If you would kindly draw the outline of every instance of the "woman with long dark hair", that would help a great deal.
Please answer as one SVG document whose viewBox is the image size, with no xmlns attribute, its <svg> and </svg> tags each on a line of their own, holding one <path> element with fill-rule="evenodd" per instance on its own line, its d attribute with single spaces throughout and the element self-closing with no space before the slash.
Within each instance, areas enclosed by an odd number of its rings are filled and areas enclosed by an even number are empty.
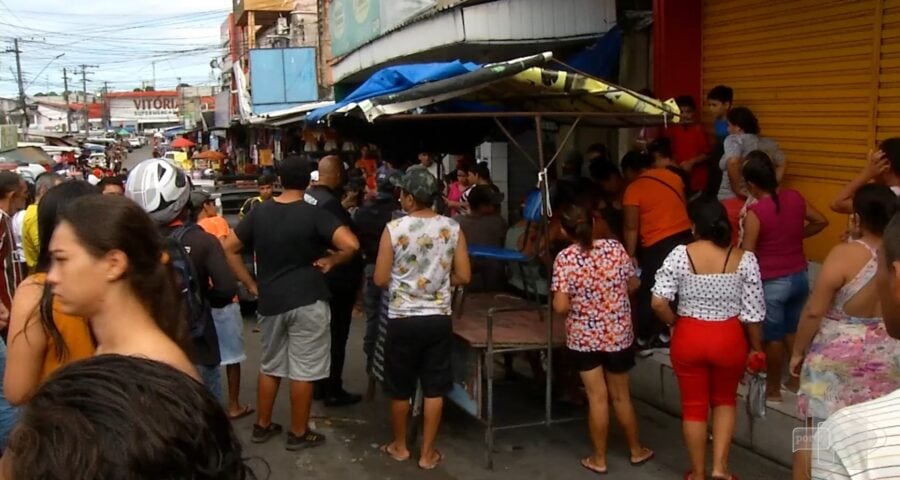
<svg viewBox="0 0 900 480">
<path fill-rule="evenodd" d="M 719 162 L 719 167 L 723 173 L 717 196 L 726 209 L 732 229 L 732 240 L 736 246 L 739 239 L 741 213 L 749 199 L 753 199 L 743 180 L 741 171 L 747 155 L 752 151 L 761 150 L 768 154 L 776 169 L 776 179 L 780 182 L 783 175 L 785 164 L 785 157 L 775 142 L 760 135 L 760 128 L 758 120 L 751 110 L 745 107 L 737 107 L 727 111 L 728 130 L 729 134 L 724 143 L 724 153 Z"/>
<path fill-rule="evenodd" d="M 97 344 L 97 354 L 112 353 L 150 358 L 166 363 L 196 378 L 198 374 L 182 348 L 186 341 L 183 300 L 176 286 L 176 281 L 156 225 L 142 208 L 127 198 L 115 196 L 86 196 L 76 200 L 60 210 L 60 221 L 50 240 L 51 265 L 46 280 L 51 286 L 61 312 L 87 318 Z"/>
<path fill-rule="evenodd" d="M 46 282 L 46 273 L 50 267 L 50 240 L 58 221 L 58 213 L 60 208 L 78 198 L 91 195 L 98 195 L 97 189 L 83 181 L 71 181 L 52 187 L 41 199 L 38 212 L 38 236 L 40 240 L 39 251 L 35 272 L 24 280 L 17 290 L 14 298 L 8 335 L 8 357 L 14 368 L 6 370 L 4 380 L 4 393 L 9 402 L 16 405 L 24 403 L 44 380 L 54 371 L 65 364 L 92 356 L 95 348 L 88 324 L 83 317 L 68 315 L 60 311 L 49 286 Z"/>
<path fill-rule="evenodd" d="M 0 477 L 9 480 L 43 479 L 48 480 L 96 480 L 114 478 L 127 478 L 132 480 L 193 479 L 242 480 L 257 478 L 244 464 L 241 445 L 224 411 L 204 386 L 170 365 L 149 359 L 118 355 L 102 355 L 70 364 L 56 372 L 37 391 L 22 411 L 21 419 L 0 462 Z"/>
<path fill-rule="evenodd" d="M 691 244 L 675 247 L 656 274 L 656 282 L 653 288 L 653 308 L 662 320 L 673 328 L 671 356 L 681 395 L 683 418 L 683 431 L 692 469 L 683 477 L 687 480 L 706 479 L 707 420 L 712 406 L 713 460 L 712 479 L 733 479 L 728 467 L 728 456 L 736 421 L 735 410 L 737 387 L 744 373 L 748 355 L 762 350 L 761 338 L 765 307 L 758 264 L 753 254 L 731 246 L 731 227 L 724 207 L 715 199 L 702 197 L 690 203 L 689 212 L 695 239 Z M 677 298 L 677 313 L 670 304 Z"/>
<path fill-rule="evenodd" d="M 592 217 L 586 209 L 573 205 L 565 208 L 560 215 L 563 233 L 572 244 L 559 253 L 554 261 L 552 286 L 554 312 L 567 315 L 566 324 L 568 357 L 579 372 L 586 389 L 589 405 L 589 426 L 595 454 L 580 461 L 583 467 L 597 473 L 607 473 L 606 451 L 610 401 L 627 438 L 632 465 L 640 465 L 651 459 L 655 453 L 642 445 L 639 439 L 637 422 L 630 396 L 628 371 L 635 365 L 633 345 L 634 336 L 629 295 L 638 289 L 639 282 L 632 262 L 621 243 L 610 239 L 593 240 Z"/>
<path fill-rule="evenodd" d="M 841 408 L 881 397 L 900 388 L 900 366 L 895 362 L 900 353 L 900 344 L 888 335 L 882 319 L 883 311 L 879 300 L 875 278 L 878 266 L 878 251 L 881 246 L 883 232 L 896 211 L 896 196 L 887 185 L 869 184 L 860 188 L 854 195 L 852 220 L 861 233 L 859 238 L 850 242 L 837 244 L 826 257 L 801 316 L 790 361 L 790 372 L 800 380 L 798 411 L 814 427 Z M 795 454 L 795 474 L 809 474 L 809 455 L 807 450 Z"/>
<path fill-rule="evenodd" d="M 827 219 L 796 190 L 779 188 L 775 167 L 766 153 L 758 149 L 749 153 L 746 157 L 742 172 L 750 194 L 756 201 L 749 206 L 744 222 L 743 248 L 756 254 L 759 264 L 766 299 L 766 319 L 763 326 L 763 339 L 767 361 L 767 401 L 781 402 L 782 374 L 787 355 L 791 352 L 800 314 L 809 295 L 809 283 L 807 271 L 807 261 L 803 246 L 803 240 L 820 232 L 828 225 Z M 791 390 L 797 391 L 794 385 Z"/>
</svg>

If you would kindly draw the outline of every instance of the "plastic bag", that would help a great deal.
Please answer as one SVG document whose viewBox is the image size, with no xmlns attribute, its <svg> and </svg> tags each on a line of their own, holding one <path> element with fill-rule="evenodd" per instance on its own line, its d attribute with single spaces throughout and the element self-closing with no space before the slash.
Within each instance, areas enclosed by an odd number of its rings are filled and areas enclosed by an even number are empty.
<svg viewBox="0 0 900 480">
<path fill-rule="evenodd" d="M 754 374 L 749 374 L 749 379 L 747 383 L 748 387 L 748 391 L 746 401 L 747 413 L 752 418 L 763 418 L 766 414 L 766 399 L 767 377 L 765 373 L 758 373 Z"/>
</svg>

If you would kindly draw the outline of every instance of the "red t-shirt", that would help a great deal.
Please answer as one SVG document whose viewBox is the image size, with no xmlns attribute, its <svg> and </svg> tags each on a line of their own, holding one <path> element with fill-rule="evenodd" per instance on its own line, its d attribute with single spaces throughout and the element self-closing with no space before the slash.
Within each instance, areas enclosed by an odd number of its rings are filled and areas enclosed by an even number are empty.
<svg viewBox="0 0 900 480">
<path fill-rule="evenodd" d="M 706 133 L 701 124 L 686 124 L 684 125 L 674 125 L 667 128 L 665 135 L 671 139 L 673 156 L 674 161 L 679 165 L 700 155 L 707 155 L 711 151 Z M 690 190 L 699 191 L 705 189 L 708 176 L 708 163 L 695 165 L 690 174 Z"/>
</svg>

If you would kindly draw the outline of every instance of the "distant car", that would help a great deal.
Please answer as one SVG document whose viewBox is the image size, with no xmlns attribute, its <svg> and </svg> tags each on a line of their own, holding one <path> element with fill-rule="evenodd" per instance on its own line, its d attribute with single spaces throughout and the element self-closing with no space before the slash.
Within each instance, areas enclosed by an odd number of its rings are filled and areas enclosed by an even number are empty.
<svg viewBox="0 0 900 480">
<path fill-rule="evenodd" d="M 42 174 L 48 172 L 47 167 L 43 165 L 34 163 L 27 164 L 21 164 L 16 166 L 15 171 L 27 182 L 34 184 L 37 178 Z"/>
<path fill-rule="evenodd" d="M 107 167 L 107 159 L 105 153 L 92 153 L 88 159 L 88 163 L 90 167 L 97 167 L 99 166 L 105 168 Z"/>
</svg>

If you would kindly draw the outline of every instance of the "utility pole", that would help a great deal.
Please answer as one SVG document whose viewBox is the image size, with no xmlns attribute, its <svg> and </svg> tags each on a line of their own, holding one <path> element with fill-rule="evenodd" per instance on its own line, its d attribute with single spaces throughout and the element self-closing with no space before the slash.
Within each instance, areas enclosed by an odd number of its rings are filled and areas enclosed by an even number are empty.
<svg viewBox="0 0 900 480">
<path fill-rule="evenodd" d="M 27 130 L 29 124 L 23 80 L 20 56 L 21 52 L 19 48 L 19 40 L 17 37 L 14 41 L 14 48 L 5 50 L 5 53 L 14 53 L 16 58 L 17 76 L 17 81 L 19 93 L 19 102 L 22 113 L 22 118 L 24 129 Z"/>
<path fill-rule="evenodd" d="M 153 80 L 152 83 L 153 90 L 155 91 L 156 87 L 156 71 L 155 66 L 156 62 L 154 60 L 152 63 Z"/>
<path fill-rule="evenodd" d="M 66 107 L 66 117 L 67 121 L 66 126 L 66 132 L 70 132 L 72 123 L 72 117 L 69 100 L 69 93 L 68 82 L 67 69 L 63 67 L 64 83 L 64 99 Z"/>
<path fill-rule="evenodd" d="M 80 73 L 82 77 L 83 109 L 85 137 L 89 135 L 89 123 L 87 95 L 86 78 L 88 68 L 97 68 L 97 65 L 89 65 L 84 64 L 80 65 L 81 70 Z M 80 72 L 76 72 L 77 75 Z"/>
<path fill-rule="evenodd" d="M 110 128 L 111 124 L 110 105 L 108 97 L 109 91 L 108 82 L 104 81 L 103 95 L 104 97 L 104 125 L 106 129 Z"/>
</svg>

